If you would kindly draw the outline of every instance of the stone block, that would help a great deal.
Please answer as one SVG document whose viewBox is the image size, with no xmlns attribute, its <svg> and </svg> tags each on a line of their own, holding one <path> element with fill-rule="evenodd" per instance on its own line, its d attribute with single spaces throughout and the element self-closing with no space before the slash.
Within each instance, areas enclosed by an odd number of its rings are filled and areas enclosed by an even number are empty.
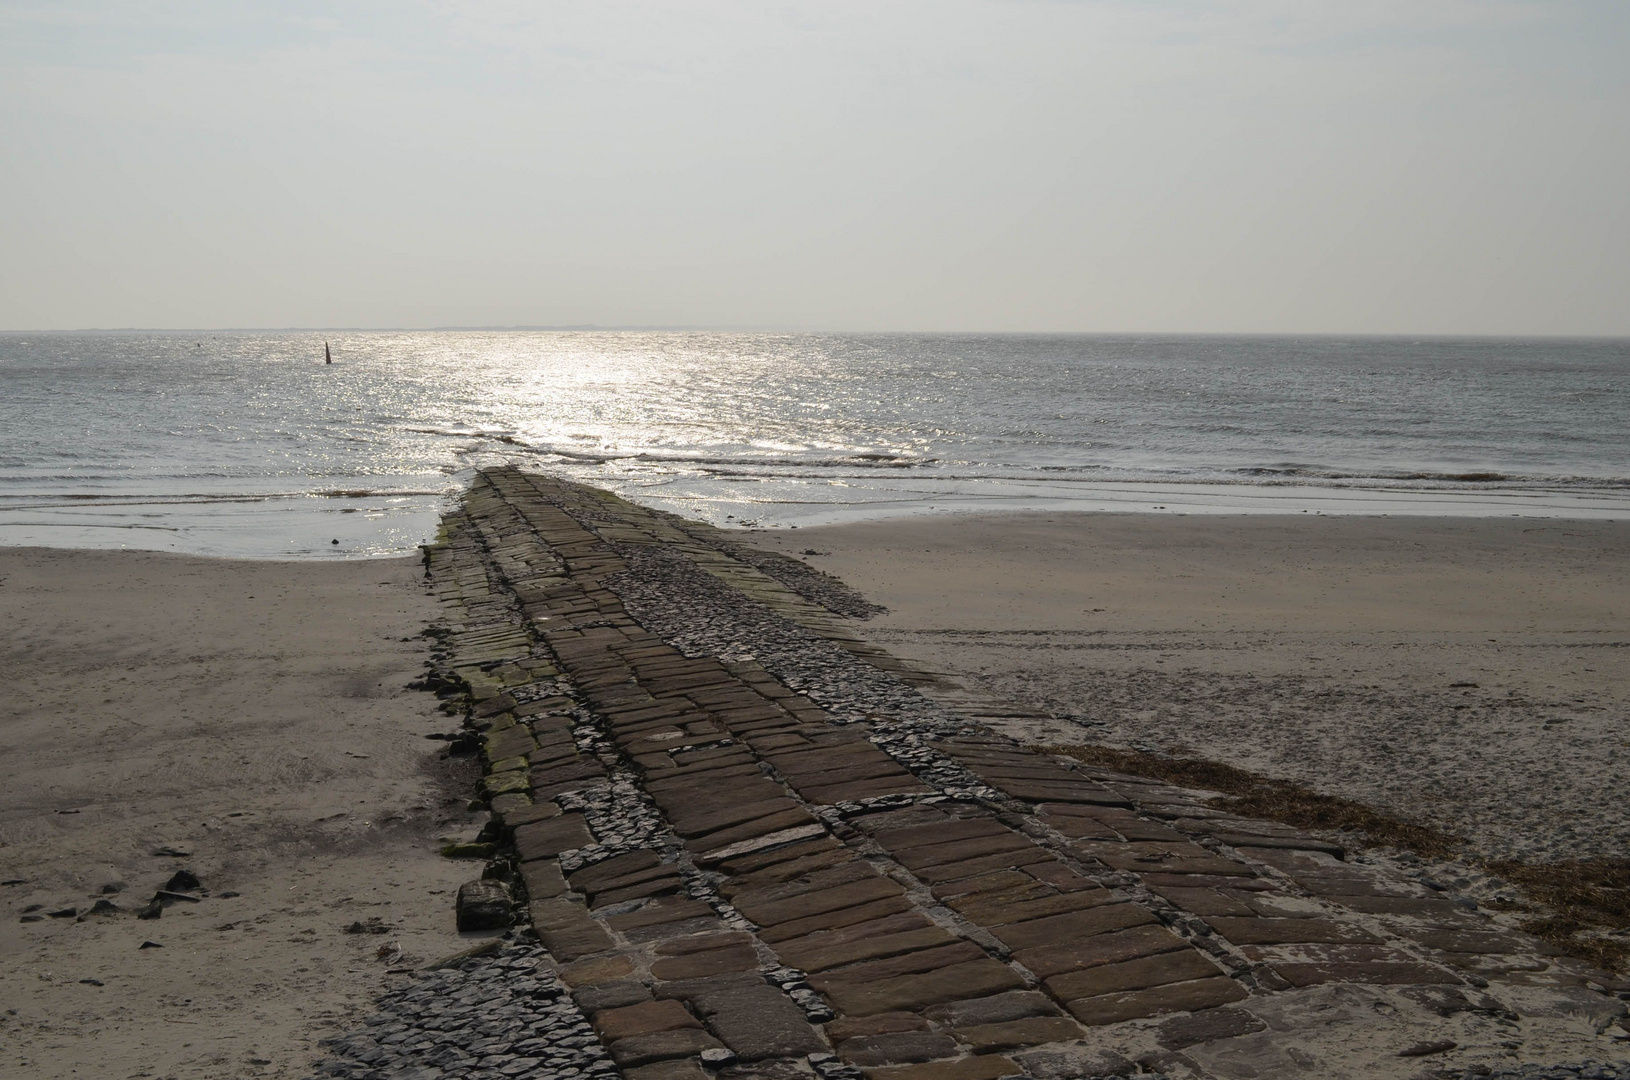
<svg viewBox="0 0 1630 1080">
<path fill-rule="evenodd" d="M 1094 887 L 1066 893 L 1043 893 L 1024 899 L 1009 899 L 1007 894 L 999 894 L 995 897 L 960 898 L 950 905 L 970 921 L 987 928 L 991 928 L 1080 911 L 1112 903 L 1114 895 L 1110 890 Z"/>
<path fill-rule="evenodd" d="M 543 858 L 553 858 L 565 851 L 577 849 L 592 843 L 593 839 L 582 815 L 573 813 L 535 822 L 515 828 L 514 841 L 518 855 L 523 862 Z"/>
<path fill-rule="evenodd" d="M 929 1019 L 950 1027 L 958 1028 L 996 1024 L 1037 1017 L 1060 1016 L 1060 1009 L 1046 995 L 1035 991 L 1021 990 L 984 997 L 952 1002 L 931 1007 L 923 1014 Z"/>
<path fill-rule="evenodd" d="M 869 1017 L 836 1019 L 825 1025 L 826 1033 L 834 1045 L 856 1037 L 913 1031 L 926 1031 L 929 1027 L 928 1021 L 914 1013 L 882 1013 Z"/>
<path fill-rule="evenodd" d="M 588 893 L 598 891 L 605 883 L 623 878 L 635 873 L 657 867 L 661 862 L 659 854 L 651 849 L 642 849 L 607 859 L 574 872 L 570 879 L 573 888 Z"/>
<path fill-rule="evenodd" d="M 1010 1059 L 995 1054 L 944 1062 L 865 1069 L 868 1080 L 992 1080 L 1021 1074 L 1023 1070 Z"/>
<path fill-rule="evenodd" d="M 652 996 L 643 983 L 629 979 L 602 982 L 577 988 L 572 994 L 573 1000 L 585 1014 L 589 1014 L 632 1006 L 652 1000 Z"/>
<path fill-rule="evenodd" d="M 732 902 L 743 915 L 762 926 L 792 923 L 878 901 L 900 897 L 904 891 L 895 881 L 872 872 L 874 876 L 847 884 L 803 893 L 781 900 L 757 900 L 747 894 L 738 895 Z"/>
<path fill-rule="evenodd" d="M 704 901 L 678 897 L 664 897 L 656 899 L 633 911 L 610 916 L 606 920 L 610 927 L 625 934 L 646 928 L 715 916 L 713 909 Z"/>
<path fill-rule="evenodd" d="M 559 968 L 559 976 L 564 984 L 569 987 L 587 986 L 612 981 L 622 980 L 633 973 L 635 966 L 630 958 L 621 955 L 598 957 L 578 961 Z"/>
<path fill-rule="evenodd" d="M 709 1074 L 703 1070 L 697 1060 L 681 1058 L 627 1069 L 624 1073 L 625 1080 L 710 1080 Z"/>
<path fill-rule="evenodd" d="M 1334 982 L 1346 982 L 1375 985 L 1436 985 L 1458 984 L 1461 980 L 1446 969 L 1430 964 L 1414 962 L 1397 963 L 1380 961 L 1336 961 L 1320 963 L 1274 963 L 1272 969 L 1295 988 Z"/>
<path fill-rule="evenodd" d="M 892 957 L 865 962 L 837 970 L 810 976 L 809 983 L 818 991 L 824 992 L 835 986 L 859 984 L 929 971 L 982 958 L 988 955 L 976 943 L 964 940 L 954 940 L 949 944 L 915 951 Z"/>
<path fill-rule="evenodd" d="M 701 1028 L 701 1024 L 680 1001 L 673 1000 L 648 1000 L 632 1005 L 605 1009 L 594 1014 L 590 1020 L 604 1042 L 611 1043 L 629 1037 L 686 1028 Z"/>
<path fill-rule="evenodd" d="M 1014 958 L 1044 980 L 1064 973 L 1156 954 L 1190 948 L 1187 943 L 1162 926 L 1148 925 L 1121 931 L 1101 934 L 1068 943 L 1041 945 L 1015 954 Z"/>
<path fill-rule="evenodd" d="M 1379 943 L 1380 939 L 1359 926 L 1315 918 L 1241 918 L 1217 916 L 1205 920 L 1212 928 L 1230 942 L 1237 945 L 1268 945 L 1298 943 Z"/>
<path fill-rule="evenodd" d="M 1023 987 L 1023 980 L 1008 966 L 987 957 L 921 974 L 906 975 L 869 983 L 835 985 L 825 994 L 837 1010 L 850 1016 L 863 1016 L 886 1012 L 918 1010 L 926 1006 L 971 997 L 980 997 Z"/>
<path fill-rule="evenodd" d="M 533 925 L 544 945 L 558 962 L 566 962 L 610 949 L 613 942 L 605 927 L 593 919 L 582 905 L 564 898 L 531 902 L 529 911 Z"/>
<path fill-rule="evenodd" d="M 508 889 L 499 881 L 485 879 L 464 883 L 458 890 L 456 902 L 456 928 L 462 932 L 506 929 L 512 922 L 511 899 Z"/>
<path fill-rule="evenodd" d="M 1157 923 L 1155 917 L 1146 909 L 1132 902 L 1100 905 L 1056 915 L 994 927 L 990 932 L 1011 949 L 1019 951 L 1041 946 L 1050 946 L 1113 931 Z"/>
<path fill-rule="evenodd" d="M 955 1041 L 943 1033 L 924 1031 L 909 1031 L 894 1033 L 853 1037 L 837 1045 L 837 1053 L 846 1063 L 864 1067 L 923 1062 L 957 1056 L 960 1052 Z"/>
<path fill-rule="evenodd" d="M 1089 1026 L 1100 1026 L 1137 1018 L 1149 1017 L 1175 1012 L 1191 1012 L 1215 1007 L 1244 999 L 1248 996 L 1246 989 L 1234 980 L 1224 977 L 1214 977 L 1189 982 L 1175 983 L 1150 989 L 1085 998 L 1069 1002 L 1066 1007 L 1082 1023 Z"/>
<path fill-rule="evenodd" d="M 1187 949 L 1098 966 L 1054 976 L 1044 981 L 1047 988 L 1061 1000 L 1066 1000 L 1146 989 L 1157 986 L 1212 977 L 1223 974 L 1216 964 L 1195 949 Z"/>
<path fill-rule="evenodd" d="M 1028 1047 L 1080 1038 L 1083 1034 L 1081 1027 L 1074 1021 L 1064 1017 L 1036 1017 L 990 1024 L 958 1028 L 951 1032 L 955 1039 L 974 1053 Z"/>
<path fill-rule="evenodd" d="M 879 932 L 877 926 L 890 920 L 867 924 L 857 933 L 847 933 L 848 928 L 775 944 L 775 951 L 785 963 L 811 973 L 818 973 L 850 964 L 908 953 L 954 943 L 954 936 L 913 913 L 895 917 L 906 923 L 916 923 L 917 927 L 897 932 Z"/>
<path fill-rule="evenodd" d="M 757 953 L 751 944 L 741 943 L 723 948 L 664 958 L 654 962 L 651 967 L 652 977 L 661 980 L 677 980 L 698 978 L 727 973 L 755 970 L 759 963 Z"/>
<path fill-rule="evenodd" d="M 723 1045 L 703 1031 L 695 1029 L 679 1029 L 626 1038 L 611 1044 L 609 1050 L 612 1059 L 620 1068 L 627 1069 L 660 1061 L 695 1057 L 708 1049 L 722 1049 Z"/>
<path fill-rule="evenodd" d="M 787 996 L 754 972 L 675 982 L 659 986 L 660 995 L 685 998 L 705 1019 L 709 1028 L 745 1062 L 798 1056 L 825 1051 L 825 1043 L 808 1023 L 802 1010 Z"/>
</svg>

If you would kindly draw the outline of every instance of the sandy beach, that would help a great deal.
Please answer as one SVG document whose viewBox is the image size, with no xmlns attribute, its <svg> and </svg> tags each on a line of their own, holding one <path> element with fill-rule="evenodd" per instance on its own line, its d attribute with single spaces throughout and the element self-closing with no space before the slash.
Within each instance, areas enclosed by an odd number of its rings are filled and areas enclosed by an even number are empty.
<svg viewBox="0 0 1630 1080">
<path fill-rule="evenodd" d="M 397 977 L 386 971 L 465 948 L 453 926 L 452 892 L 480 868 L 440 857 L 437 836 L 470 830 L 468 759 L 439 760 L 447 745 L 424 737 L 456 726 L 430 695 L 406 689 L 428 656 L 422 630 L 436 614 L 415 559 L 320 563 L 213 560 L 161 554 L 0 548 L 0 626 L 4 626 L 0 746 L 7 776 L 0 797 L 0 1074 L 35 1077 L 297 1077 L 306 1075 L 319 1038 L 347 1031 Z M 183 867 L 199 878 L 201 902 L 169 905 L 157 920 L 139 920 L 135 913 Z M 111 900 L 123 913 L 72 918 L 99 900 Z"/>
<path fill-rule="evenodd" d="M 1463 835 L 1472 854 L 1539 861 L 1624 854 L 1630 838 L 1630 524 L 1462 518 L 1024 514 L 913 518 L 755 534 L 754 540 L 835 574 L 890 611 L 865 624 L 868 639 L 1059 717 L 1051 728 L 1024 733 L 1037 741 L 1088 741 L 1173 751 L 1289 778 Z"/>
</svg>

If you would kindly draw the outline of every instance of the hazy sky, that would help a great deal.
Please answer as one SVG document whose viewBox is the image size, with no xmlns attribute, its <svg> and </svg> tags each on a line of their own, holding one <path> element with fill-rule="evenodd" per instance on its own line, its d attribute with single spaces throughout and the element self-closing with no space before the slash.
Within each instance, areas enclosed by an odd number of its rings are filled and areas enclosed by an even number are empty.
<svg viewBox="0 0 1630 1080">
<path fill-rule="evenodd" d="M 696 324 L 850 329 L 1630 333 L 1630 2 L 1387 0 L 687 2 L 501 0 L 308 3 L 0 1 L 0 328 Z"/>
</svg>

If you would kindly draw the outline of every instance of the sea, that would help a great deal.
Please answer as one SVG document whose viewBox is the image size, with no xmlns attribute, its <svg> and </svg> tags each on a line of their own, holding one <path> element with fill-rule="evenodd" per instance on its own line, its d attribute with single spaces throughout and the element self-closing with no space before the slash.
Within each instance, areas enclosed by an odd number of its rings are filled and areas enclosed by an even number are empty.
<svg viewBox="0 0 1630 1080">
<path fill-rule="evenodd" d="M 434 537 L 438 519 L 479 468 L 504 461 L 605 487 L 638 502 L 728 526 L 789 528 L 895 515 L 1023 511 L 1082 511 L 1172 514 L 1388 514 L 1630 519 L 1630 340 L 1106 335 L 959 335 L 610 331 L 446 330 L 441 331 L 119 332 L 0 334 L 0 544 L 143 549 L 253 558 L 352 558 L 405 554 Z"/>
</svg>

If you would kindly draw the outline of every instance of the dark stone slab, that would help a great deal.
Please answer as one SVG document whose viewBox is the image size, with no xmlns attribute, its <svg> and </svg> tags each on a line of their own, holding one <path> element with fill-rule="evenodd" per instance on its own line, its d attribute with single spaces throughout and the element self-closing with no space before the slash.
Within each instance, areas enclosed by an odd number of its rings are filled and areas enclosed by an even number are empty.
<svg viewBox="0 0 1630 1080">
<path fill-rule="evenodd" d="M 990 931 L 1006 945 L 1017 952 L 1040 946 L 1055 946 L 1068 942 L 1109 932 L 1157 923 L 1155 916 L 1146 909 L 1134 903 L 1115 903 L 1094 906 L 1047 917 L 997 926 Z"/>
<path fill-rule="evenodd" d="M 846 968 L 810 976 L 809 983 L 818 991 L 825 992 L 833 987 L 861 984 L 911 974 L 923 973 L 981 958 L 987 955 L 978 945 L 968 941 L 953 941 L 953 943 L 853 965 Z"/>
<path fill-rule="evenodd" d="M 1379 939 L 1359 926 L 1314 918 L 1238 918 L 1217 916 L 1205 920 L 1215 931 L 1236 945 L 1267 945 L 1293 943 L 1379 943 Z"/>
<path fill-rule="evenodd" d="M 1166 1049 L 1179 1050 L 1192 1046 L 1245 1035 L 1264 1030 L 1268 1024 L 1246 1010 L 1238 1008 L 1215 1008 L 1164 1021 L 1157 1030 L 1157 1041 Z"/>
<path fill-rule="evenodd" d="M 744 823 L 712 832 L 703 837 L 693 838 L 688 846 L 699 854 L 722 850 L 743 841 L 753 839 L 797 826 L 814 824 L 816 819 L 801 807 L 795 806 L 790 809 L 758 817 Z"/>
<path fill-rule="evenodd" d="M 505 929 L 512 923 L 511 898 L 508 890 L 501 882 L 483 879 L 464 883 L 458 890 L 456 901 L 456 925 L 460 932 Z"/>
<path fill-rule="evenodd" d="M 1030 864 L 1056 861 L 1050 853 L 1031 844 L 1026 848 L 959 862 L 919 868 L 913 872 L 919 879 L 931 884 L 979 876 L 1004 869 L 1023 867 Z"/>
<path fill-rule="evenodd" d="M 690 979 L 757 969 L 759 962 L 757 954 L 751 944 L 741 943 L 722 948 L 656 960 L 651 966 L 652 977 L 661 980 Z"/>
<path fill-rule="evenodd" d="M 1527 952 L 1544 951 L 1536 941 L 1526 941 L 1515 935 L 1494 931 L 1442 930 L 1422 930 L 1404 929 L 1403 933 L 1431 949 L 1452 953 L 1499 955 Z"/>
<path fill-rule="evenodd" d="M 955 1060 L 867 1069 L 868 1080 L 997 1080 L 1002 1077 L 1022 1075 L 1023 1069 L 1008 1058 L 996 1055 L 986 1055 Z"/>
<path fill-rule="evenodd" d="M 657 956 L 681 956 L 699 952 L 706 952 L 738 945 L 752 945 L 753 936 L 743 931 L 727 931 L 715 933 L 705 933 L 673 938 L 659 943 L 655 946 L 654 951 Z"/>
<path fill-rule="evenodd" d="M 824 1026 L 828 1037 L 835 1045 L 849 1039 L 864 1036 L 913 1031 L 926 1031 L 929 1027 L 928 1021 L 913 1013 L 886 1013 L 862 1018 L 843 1018 L 832 1021 Z"/>
<path fill-rule="evenodd" d="M 1014 958 L 1043 980 L 1072 971 L 1188 948 L 1188 944 L 1165 928 L 1157 925 L 1145 925 L 1122 931 L 1105 933 L 1060 945 L 1043 945 L 1017 953 Z"/>
<path fill-rule="evenodd" d="M 709 1076 L 695 1060 L 683 1058 L 625 1069 L 624 1074 L 625 1080 L 709 1080 Z"/>
<path fill-rule="evenodd" d="M 682 880 L 676 868 L 665 867 L 658 873 L 644 873 L 634 876 L 636 883 L 616 888 L 610 888 L 595 895 L 590 904 L 596 909 L 642 898 L 670 895 L 682 889 Z"/>
<path fill-rule="evenodd" d="M 1446 928 L 1461 928 L 1487 926 L 1487 920 L 1476 912 L 1452 901 L 1440 899 L 1391 896 L 1346 896 L 1337 901 L 1344 906 L 1362 913 L 1402 916 L 1419 919 L 1435 926 Z"/>
<path fill-rule="evenodd" d="M 661 859 L 657 851 L 643 849 L 610 858 L 574 872 L 569 879 L 573 888 L 585 892 L 596 892 L 605 884 L 661 865 Z"/>
<path fill-rule="evenodd" d="M 544 945 L 557 961 L 565 962 L 610 949 L 614 944 L 605 927 L 593 919 L 582 904 L 563 898 L 536 900 L 530 904 L 529 911 L 533 925 Z"/>
<path fill-rule="evenodd" d="M 540 859 L 521 864 L 520 871 L 527 893 L 528 899 L 533 901 L 549 899 L 561 896 L 568 890 L 557 861 L 550 859 Z"/>
<path fill-rule="evenodd" d="M 932 1006 L 923 1013 L 927 1018 L 950 1027 L 960 1028 L 998 1024 L 1039 1017 L 1055 1017 L 1061 1014 L 1056 1004 L 1044 994 L 1035 991 L 1019 990 L 983 997 Z"/>
<path fill-rule="evenodd" d="M 593 839 L 581 814 L 566 814 L 561 816 L 519 827 L 515 830 L 514 841 L 518 855 L 523 862 L 543 858 L 553 858 L 563 852 L 576 849 L 592 843 Z"/>
<path fill-rule="evenodd" d="M 707 1049 L 723 1049 L 723 1044 L 701 1030 L 681 1029 L 626 1038 L 611 1044 L 609 1050 L 612 1059 L 620 1067 L 626 1069 L 659 1061 L 695 1057 Z"/>
<path fill-rule="evenodd" d="M 924 1031 L 909 1031 L 896 1033 L 857 1037 L 846 1040 L 837 1046 L 837 1054 L 849 1064 L 865 1067 L 921 1062 L 954 1057 L 960 1053 L 956 1041 L 943 1033 Z"/>
<path fill-rule="evenodd" d="M 900 896 L 903 892 L 899 884 L 874 872 L 871 877 L 845 884 L 803 892 L 783 899 L 759 899 L 750 894 L 740 894 L 731 901 L 743 915 L 762 926 L 790 923 L 834 911 L 838 911 L 858 905 Z"/>
<path fill-rule="evenodd" d="M 753 972 L 665 984 L 659 992 L 681 995 L 704 1017 L 709 1028 L 745 1062 L 800 1056 L 825 1051 L 825 1043 L 805 1019 L 803 1011 L 787 996 Z"/>
<path fill-rule="evenodd" d="M 976 817 L 950 821 L 940 824 L 876 830 L 873 838 L 886 850 L 892 852 L 912 848 L 996 835 L 1012 834 L 1008 827 L 990 817 Z"/>
<path fill-rule="evenodd" d="M 1147 989 L 1152 987 L 1207 978 L 1223 974 L 1215 963 L 1195 949 L 1186 948 L 1179 951 L 1167 952 L 1057 975 L 1044 980 L 1046 987 L 1062 1001 Z"/>
<path fill-rule="evenodd" d="M 1317 963 L 1274 963 L 1272 969 L 1293 986 L 1300 987 L 1335 982 L 1346 982 L 1376 985 L 1434 985 L 1460 984 L 1461 980 L 1446 969 L 1428 964 L 1416 962 L 1353 961 Z"/>
<path fill-rule="evenodd" d="M 895 914 L 915 910 L 911 901 L 902 893 L 873 901 L 761 928 L 758 933 L 760 939 L 772 944 L 784 940 L 806 936 L 822 930 L 838 929 L 857 924 L 874 921 Z"/>
<path fill-rule="evenodd" d="M 1234 980 L 1223 977 L 1215 977 L 1188 982 L 1176 983 L 1151 989 L 1086 998 L 1069 1002 L 1066 1007 L 1082 1023 L 1089 1026 L 1112 1024 L 1131 1019 L 1154 1016 L 1175 1012 L 1192 1012 L 1219 1006 L 1242 1000 L 1248 996 L 1246 989 Z"/>
<path fill-rule="evenodd" d="M 581 1010 L 586 1014 L 632 1006 L 652 1000 L 652 996 L 644 984 L 633 980 L 621 979 L 582 986 L 573 991 L 572 998 Z"/>
<path fill-rule="evenodd" d="M 986 957 L 924 973 L 865 983 L 834 986 L 827 991 L 827 997 L 838 1011 L 851 1016 L 862 1016 L 885 1012 L 917 1010 L 930 1005 L 973 997 L 981 997 L 1023 987 L 1023 981 L 1011 967 Z"/>
<path fill-rule="evenodd" d="M 668 815 L 678 834 L 684 837 L 698 836 L 799 807 L 795 801 L 784 796 L 751 803 L 743 803 L 722 807 L 703 804 L 688 810 L 676 808 Z"/>
<path fill-rule="evenodd" d="M 601 1010 L 592 1016 L 591 1021 L 603 1040 L 608 1043 L 633 1036 L 686 1028 L 701 1028 L 701 1024 L 681 1002 L 673 1000 L 648 1000 L 632 1005 Z"/>
<path fill-rule="evenodd" d="M 850 964 L 948 945 L 956 941 L 952 934 L 913 913 L 894 918 L 920 924 L 913 928 L 895 932 L 876 932 L 876 923 L 864 924 L 858 933 L 847 933 L 843 930 L 814 935 L 775 945 L 775 951 L 785 963 L 813 974 Z"/>
<path fill-rule="evenodd" d="M 1010 831 L 954 841 L 890 850 L 894 858 L 909 869 L 915 870 L 919 868 L 959 862 L 1001 853 L 1035 849 L 1036 845 L 1026 837 Z"/>
<path fill-rule="evenodd" d="M 606 921 L 615 930 L 626 932 L 648 927 L 715 915 L 713 908 L 703 901 L 676 897 L 658 898 L 632 912 L 609 916 Z"/>
<path fill-rule="evenodd" d="M 1078 1023 L 1065 1017 L 1038 1017 L 969 1027 L 959 1027 L 951 1033 L 957 1041 L 976 1053 L 998 1050 L 1021 1048 L 1080 1038 L 1084 1033 Z"/>
<path fill-rule="evenodd" d="M 1205 917 L 1217 916 L 1252 917 L 1256 910 L 1240 899 L 1216 889 L 1206 888 L 1160 886 L 1152 890 L 1175 906 L 1193 914 Z"/>
</svg>

